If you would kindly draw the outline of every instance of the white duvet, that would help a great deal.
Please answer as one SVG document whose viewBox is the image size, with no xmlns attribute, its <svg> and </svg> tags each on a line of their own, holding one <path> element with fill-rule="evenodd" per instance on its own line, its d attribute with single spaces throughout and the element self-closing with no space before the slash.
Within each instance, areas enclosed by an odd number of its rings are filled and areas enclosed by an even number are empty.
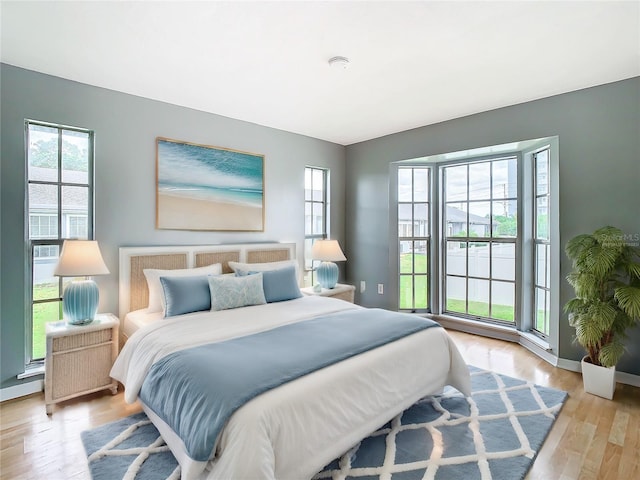
<svg viewBox="0 0 640 480">
<path fill-rule="evenodd" d="M 463 359 L 443 328 L 430 328 L 320 370 L 274 389 L 255 398 L 236 411 L 223 430 L 209 462 L 195 462 L 186 455 L 182 441 L 167 425 L 143 405 L 181 465 L 183 479 L 201 478 L 214 479 L 309 479 L 329 462 L 346 451 L 377 428 L 424 396 L 438 392 L 446 385 L 451 385 L 467 395 L 471 394 L 469 375 Z M 317 296 L 308 296 L 296 300 L 215 312 L 202 312 L 164 319 L 138 330 L 127 342 L 114 365 L 110 375 L 125 385 L 125 401 L 130 403 L 135 401 L 146 375 L 153 363 L 168 354 L 182 349 L 250 334 L 329 313 L 360 307 L 340 300 Z"/>
</svg>

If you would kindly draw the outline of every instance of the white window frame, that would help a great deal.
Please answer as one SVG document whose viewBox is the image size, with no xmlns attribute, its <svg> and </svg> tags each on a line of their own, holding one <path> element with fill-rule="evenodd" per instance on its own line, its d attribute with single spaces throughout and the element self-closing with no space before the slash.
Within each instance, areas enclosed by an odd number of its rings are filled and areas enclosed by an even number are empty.
<svg viewBox="0 0 640 480">
<path fill-rule="evenodd" d="M 532 181 L 533 179 L 532 192 L 533 200 L 532 205 L 533 211 L 532 215 L 533 249 L 532 255 L 533 259 L 532 272 L 533 296 L 532 300 L 533 312 L 533 322 L 531 327 L 532 331 L 545 339 L 549 337 L 550 318 L 551 312 L 550 306 L 551 290 L 550 284 L 551 274 L 551 264 L 550 260 L 551 254 L 551 243 L 550 232 L 547 232 L 547 238 L 539 236 L 537 217 L 537 200 L 540 198 L 546 198 L 547 210 L 548 217 L 551 206 L 551 177 L 550 179 L 551 150 L 550 146 L 546 146 L 532 153 Z M 547 187 L 546 192 L 542 194 L 538 194 L 537 189 L 537 178 L 538 174 L 537 165 L 537 158 L 542 152 L 546 152 L 547 156 Z M 540 263 L 538 255 L 538 247 L 543 246 L 546 252 L 544 265 L 545 271 L 542 276 L 545 278 L 543 286 L 537 280 L 540 276 L 538 269 Z M 544 301 L 545 305 L 543 323 L 543 329 L 538 328 L 537 322 L 538 300 L 538 294 L 544 294 Z M 550 225 L 546 226 L 549 230 Z"/>
<path fill-rule="evenodd" d="M 441 286 L 442 300 L 440 311 L 448 315 L 459 316 L 485 322 L 512 326 L 517 324 L 517 315 L 519 303 L 517 269 L 514 264 L 514 280 L 496 277 L 492 269 L 493 245 L 514 245 L 515 263 L 520 256 L 520 227 L 518 222 L 516 237 L 500 236 L 494 236 L 491 231 L 482 236 L 475 237 L 471 236 L 468 230 L 464 236 L 454 236 L 447 226 L 447 217 L 445 210 L 449 204 L 463 203 L 467 204 L 467 229 L 470 224 L 470 205 L 474 203 L 489 203 L 492 209 L 491 203 L 509 201 L 516 201 L 519 209 L 521 202 L 521 195 L 516 186 L 516 197 L 494 198 L 491 185 L 489 197 L 477 200 L 472 199 L 447 201 L 446 182 L 447 169 L 465 166 L 467 171 L 467 194 L 470 189 L 470 182 L 469 173 L 471 165 L 490 163 L 490 169 L 489 182 L 493 185 L 493 162 L 508 160 L 516 160 L 516 169 L 520 172 L 521 158 L 520 154 L 506 154 L 508 155 L 484 156 L 458 161 L 444 162 L 438 165 L 442 201 L 439 213 L 442 219 L 442 225 L 440 237 L 441 253 L 439 260 L 442 266 Z M 513 284 L 514 296 L 513 321 L 504 320 L 492 315 L 492 291 L 494 282 Z M 488 296 L 489 314 L 485 316 L 471 313 L 469 307 L 469 282 L 476 280 L 488 282 Z M 469 250 L 474 242 L 487 244 L 489 255 L 489 272 L 488 277 L 482 277 L 471 275 L 468 268 L 469 258 Z M 465 312 L 451 311 L 447 309 L 447 277 L 465 279 Z M 466 244 L 466 266 L 464 275 L 449 273 L 447 266 L 448 253 L 448 242 L 458 242 Z M 493 219 L 492 212 L 489 220 Z M 520 215 L 516 213 L 518 220 Z"/>
<path fill-rule="evenodd" d="M 515 325 L 492 324 L 457 315 L 444 314 L 444 295 L 442 281 L 444 269 L 443 254 L 445 246 L 443 240 L 445 228 L 441 212 L 442 188 L 440 175 L 433 183 L 432 194 L 434 199 L 430 217 L 432 224 L 432 238 L 430 276 L 441 280 L 430 282 L 431 315 L 445 327 L 517 342 L 551 363 L 556 364 L 558 360 L 560 305 L 560 250 L 558 193 L 559 177 L 559 137 L 548 137 L 500 145 L 400 161 L 392 163 L 389 172 L 390 184 L 390 225 L 389 240 L 391 258 L 398 259 L 397 188 L 397 171 L 399 166 L 409 165 L 437 167 L 455 161 L 480 160 L 498 155 L 494 153 L 481 155 L 485 152 L 500 152 L 501 157 L 513 154 L 521 156 L 518 169 L 518 191 L 521 198 L 518 207 L 518 232 L 520 251 L 516 265 L 516 292 Z M 549 333 L 545 336 L 535 330 L 533 276 L 534 247 L 533 238 L 534 207 L 533 184 L 534 180 L 533 159 L 534 152 L 550 147 L 549 171 L 550 191 L 549 218 L 550 252 L 549 313 Z M 390 271 L 394 278 L 399 278 L 397 259 L 390 262 Z M 399 306 L 399 293 L 396 285 L 396 290 L 390 289 L 389 293 L 392 300 Z"/>
<path fill-rule="evenodd" d="M 430 221 L 432 208 L 432 195 L 428 195 L 426 201 L 415 198 L 415 170 L 423 170 L 427 172 L 427 192 L 431 193 L 433 184 L 433 168 L 429 166 L 409 165 L 399 166 L 396 172 L 396 189 L 397 185 L 398 171 L 403 170 L 411 170 L 412 199 L 400 202 L 396 193 L 396 206 L 395 210 L 397 235 L 395 241 L 398 251 L 397 259 L 398 263 L 398 310 L 416 313 L 431 312 L 431 297 L 430 286 L 433 278 L 430 273 L 432 234 L 432 222 Z M 425 251 L 427 258 L 427 272 L 416 272 L 415 256 L 412 257 L 412 265 L 411 272 L 402 272 L 401 263 L 401 245 L 408 241 L 415 247 L 416 242 L 425 243 Z M 415 213 L 415 205 L 426 204 L 428 220 L 425 235 L 416 234 L 415 229 L 416 222 L 414 217 Z M 411 235 L 407 234 L 410 229 L 400 232 L 399 212 L 400 205 L 409 205 L 412 212 Z M 401 294 L 403 278 L 411 278 L 412 296 L 411 308 L 401 305 Z M 427 300 L 424 306 L 416 304 L 416 278 L 425 277 L 427 286 L 426 296 Z"/>
<path fill-rule="evenodd" d="M 310 286 L 316 283 L 315 270 L 318 262 L 311 259 L 311 247 L 316 240 L 329 238 L 329 182 L 330 170 L 327 168 L 307 165 L 305 169 L 305 239 L 304 243 L 305 247 L 304 256 L 305 260 L 304 271 L 304 282 L 305 286 Z M 308 172 L 311 177 L 311 191 L 315 189 L 313 172 L 321 172 L 322 176 L 322 182 L 321 189 L 323 193 L 321 201 L 306 198 L 306 177 Z M 322 212 L 322 224 L 317 229 L 313 222 L 313 213 L 311 216 L 311 232 L 307 232 L 307 221 L 306 217 L 307 207 L 311 207 L 312 214 L 314 205 L 319 206 Z"/>
<path fill-rule="evenodd" d="M 25 238 L 28 254 L 28 268 L 26 274 L 26 293 L 28 309 L 25 316 L 26 329 L 25 334 L 25 364 L 28 370 L 41 365 L 43 361 L 42 357 L 34 358 L 33 351 L 33 342 L 34 328 L 33 313 L 34 305 L 58 302 L 58 319 L 52 317 L 51 321 L 62 319 L 62 301 L 63 281 L 62 277 L 58 278 L 58 296 L 33 300 L 35 253 L 36 247 L 57 247 L 60 253 L 64 239 L 70 238 L 66 233 L 63 211 L 62 191 L 63 187 L 82 187 L 88 189 L 87 208 L 87 239 L 93 239 L 94 221 L 94 132 L 86 129 L 32 120 L 25 120 L 25 163 L 26 179 L 25 198 L 26 206 L 25 210 L 26 224 Z M 39 126 L 57 130 L 58 147 L 57 168 L 57 180 L 35 180 L 29 178 L 29 158 L 30 126 Z M 57 205 L 55 214 L 49 214 L 57 217 L 57 235 L 48 237 L 40 235 L 32 237 L 30 229 L 30 185 L 52 186 L 57 188 Z M 80 132 L 88 135 L 88 160 L 87 183 L 79 183 L 63 181 L 63 132 Z M 45 215 L 36 210 L 33 215 Z M 40 259 L 46 258 L 50 259 L 56 257 L 36 257 Z"/>
</svg>

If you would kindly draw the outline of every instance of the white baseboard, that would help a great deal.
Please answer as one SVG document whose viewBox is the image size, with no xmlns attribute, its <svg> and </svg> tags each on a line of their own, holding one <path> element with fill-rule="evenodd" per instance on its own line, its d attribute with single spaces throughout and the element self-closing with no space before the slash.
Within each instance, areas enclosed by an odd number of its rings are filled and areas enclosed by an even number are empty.
<svg viewBox="0 0 640 480">
<path fill-rule="evenodd" d="M 541 341 L 537 339 L 532 335 L 517 331 L 512 328 L 502 327 L 466 319 L 452 318 L 441 315 L 432 315 L 427 318 L 432 318 L 437 321 L 445 328 L 498 339 L 518 343 L 524 348 L 556 367 L 575 372 L 581 372 L 581 366 L 580 361 L 571 360 L 558 357 Z M 616 382 L 638 387 L 640 387 L 640 376 L 624 372 L 616 371 Z"/>
<path fill-rule="evenodd" d="M 637 387 L 640 387 L 640 376 L 624 372 L 620 372 L 616 371 L 616 381 L 620 383 Z"/>
<path fill-rule="evenodd" d="M 616 382 L 637 387 L 640 387 L 640 376 L 624 372 L 616 371 L 615 376 Z M 581 372 L 581 362 L 572 360 L 563 359 L 559 359 L 558 367 L 575 372 Z"/>
<path fill-rule="evenodd" d="M 559 357 L 557 366 L 566 370 L 577 372 L 581 372 L 581 366 L 580 361 L 568 360 L 569 359 L 560 358 Z"/>
<path fill-rule="evenodd" d="M 0 389 L 0 402 L 13 399 L 24 396 L 43 391 L 44 389 L 44 381 L 41 379 L 23 383 L 13 386 Z"/>
</svg>

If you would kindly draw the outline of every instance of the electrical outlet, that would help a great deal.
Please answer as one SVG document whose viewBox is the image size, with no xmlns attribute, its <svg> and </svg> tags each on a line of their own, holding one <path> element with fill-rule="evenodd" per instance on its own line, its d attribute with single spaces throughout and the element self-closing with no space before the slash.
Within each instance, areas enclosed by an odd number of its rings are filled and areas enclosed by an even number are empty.
<svg viewBox="0 0 640 480">
<path fill-rule="evenodd" d="M 384 285 L 382 284 L 378 284 L 378 294 L 382 295 L 383 293 L 384 295 Z"/>
<path fill-rule="evenodd" d="M 366 288 L 366 283 L 365 281 L 361 281 L 360 284 L 360 293 L 361 293 L 365 292 Z"/>
</svg>

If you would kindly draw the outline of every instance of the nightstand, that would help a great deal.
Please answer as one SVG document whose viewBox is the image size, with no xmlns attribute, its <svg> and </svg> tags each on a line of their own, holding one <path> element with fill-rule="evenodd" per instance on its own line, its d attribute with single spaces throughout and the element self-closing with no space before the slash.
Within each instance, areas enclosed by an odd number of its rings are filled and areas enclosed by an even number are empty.
<svg viewBox="0 0 640 480">
<path fill-rule="evenodd" d="M 110 371 L 118 353 L 118 342 L 119 320 L 114 314 L 98 314 L 93 322 L 87 325 L 79 326 L 69 325 L 63 321 L 46 324 L 45 388 L 46 414 L 52 414 L 53 404 L 82 395 L 108 389 L 115 395 L 118 387 L 117 382 L 110 377 Z"/>
<path fill-rule="evenodd" d="M 352 303 L 354 302 L 355 288 L 353 285 L 341 284 L 337 284 L 333 289 L 328 289 L 322 288 L 321 292 L 315 292 L 312 287 L 301 288 L 301 292 L 305 295 L 316 295 L 336 298 L 344 300 Z"/>
</svg>

